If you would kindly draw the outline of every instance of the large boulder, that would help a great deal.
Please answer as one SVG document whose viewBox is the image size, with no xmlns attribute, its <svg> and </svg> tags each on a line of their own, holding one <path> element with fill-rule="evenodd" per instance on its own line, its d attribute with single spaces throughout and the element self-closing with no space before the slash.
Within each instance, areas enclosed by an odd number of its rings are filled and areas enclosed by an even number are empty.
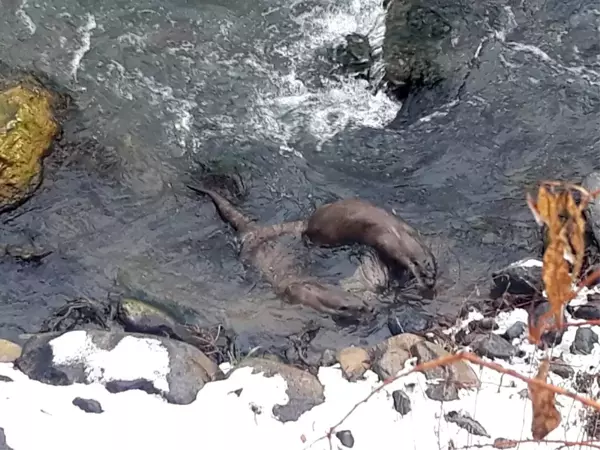
<svg viewBox="0 0 600 450">
<path fill-rule="evenodd" d="M 54 116 L 53 108 L 57 98 L 52 92 L 33 82 L 23 82 L 0 92 L 0 213 L 16 206 L 31 196 L 40 184 L 42 176 L 42 161 L 59 131 L 59 125 Z"/>
<path fill-rule="evenodd" d="M 101 383 L 111 392 L 120 392 L 132 389 L 138 389 L 164 397 L 168 402 L 178 404 L 189 404 L 195 400 L 198 392 L 207 382 L 225 378 L 219 367 L 198 349 L 186 343 L 166 338 L 136 334 L 90 330 L 77 330 L 61 334 L 55 333 L 40 334 L 30 339 L 24 346 L 22 355 L 15 362 L 16 367 L 32 379 L 55 385 L 69 385 L 75 383 Z"/>
<path fill-rule="evenodd" d="M 490 30 L 490 14 L 497 16 L 497 6 L 490 6 L 489 2 L 472 2 L 464 0 L 389 0 L 386 18 L 386 31 L 383 47 L 383 55 L 386 67 L 386 81 L 402 91 L 413 94 L 419 90 L 419 95 L 410 95 L 405 101 L 400 114 L 416 115 L 429 113 L 434 108 L 452 100 L 458 95 L 461 86 L 471 69 L 471 62 L 477 53 Z M 423 95 L 430 90 L 432 95 Z"/>
</svg>

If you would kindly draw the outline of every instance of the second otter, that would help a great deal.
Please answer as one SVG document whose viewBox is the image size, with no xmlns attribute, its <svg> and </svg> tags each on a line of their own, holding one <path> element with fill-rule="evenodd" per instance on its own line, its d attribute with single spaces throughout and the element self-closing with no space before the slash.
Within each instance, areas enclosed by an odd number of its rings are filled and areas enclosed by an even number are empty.
<svg viewBox="0 0 600 450">
<path fill-rule="evenodd" d="M 357 243 L 367 245 L 375 249 L 384 260 L 391 261 L 409 269 L 421 286 L 427 289 L 432 289 L 435 285 L 437 274 L 437 263 L 429 248 L 420 239 L 419 234 L 416 230 L 394 215 L 366 201 L 358 199 L 345 199 L 320 206 L 307 221 L 303 234 L 313 243 L 325 246 L 336 246 Z"/>
</svg>

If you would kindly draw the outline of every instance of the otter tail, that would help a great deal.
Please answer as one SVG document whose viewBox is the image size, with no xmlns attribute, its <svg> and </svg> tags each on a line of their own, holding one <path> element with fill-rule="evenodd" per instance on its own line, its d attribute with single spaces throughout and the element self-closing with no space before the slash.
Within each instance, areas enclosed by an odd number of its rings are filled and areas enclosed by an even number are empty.
<svg viewBox="0 0 600 450">
<path fill-rule="evenodd" d="M 236 231 L 243 232 L 251 228 L 251 226 L 254 221 L 242 213 L 228 200 L 216 192 L 205 188 L 187 185 L 187 187 L 197 193 L 208 195 L 216 206 L 219 213 L 223 219 L 234 227 Z"/>
</svg>

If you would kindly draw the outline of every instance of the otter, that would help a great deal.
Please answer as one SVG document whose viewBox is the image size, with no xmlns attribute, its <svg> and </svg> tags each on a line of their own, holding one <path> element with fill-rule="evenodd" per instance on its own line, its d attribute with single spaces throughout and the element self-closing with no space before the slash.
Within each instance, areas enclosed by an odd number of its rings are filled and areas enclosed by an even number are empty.
<svg viewBox="0 0 600 450">
<path fill-rule="evenodd" d="M 419 284 L 424 288 L 430 290 L 435 286 L 437 275 L 437 263 L 429 248 L 422 243 L 417 231 L 399 218 L 385 210 L 361 199 L 344 199 L 318 207 L 308 220 L 302 233 L 310 242 L 323 246 L 336 246 L 353 244 L 357 243 L 369 246 L 376 250 L 383 260 L 395 263 L 410 270 Z"/>
<path fill-rule="evenodd" d="M 336 316 L 354 318 L 366 312 L 370 312 L 374 309 L 362 298 L 331 285 L 317 281 L 302 274 L 293 256 L 276 238 L 284 234 L 289 234 L 300 236 L 307 226 L 305 221 L 289 222 L 267 226 L 261 226 L 238 210 L 224 197 L 215 191 L 201 187 L 188 185 L 188 188 L 197 193 L 207 195 L 213 202 L 222 218 L 232 226 L 238 233 L 241 245 L 241 253 L 244 258 L 248 258 L 260 271 L 263 277 L 272 287 L 275 293 L 283 298 L 291 304 L 299 304 L 310 307 L 318 311 Z"/>
</svg>

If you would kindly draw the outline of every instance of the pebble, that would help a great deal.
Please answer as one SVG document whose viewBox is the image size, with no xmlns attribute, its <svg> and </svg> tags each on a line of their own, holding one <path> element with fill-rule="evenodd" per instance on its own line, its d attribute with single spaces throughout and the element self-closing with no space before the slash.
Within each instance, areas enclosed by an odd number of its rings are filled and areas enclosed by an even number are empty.
<svg viewBox="0 0 600 450">
<path fill-rule="evenodd" d="M 101 405 L 97 400 L 91 399 L 85 399 L 80 397 L 76 397 L 72 402 L 72 404 L 78 407 L 84 411 L 88 413 L 93 413 L 98 414 L 104 412 Z"/>
<path fill-rule="evenodd" d="M 489 438 L 490 436 L 483 426 L 479 422 L 472 418 L 469 414 L 465 412 L 450 411 L 443 416 L 447 422 L 454 423 L 460 427 L 464 429 L 471 434 L 487 437 Z"/>
<path fill-rule="evenodd" d="M 506 331 L 503 336 L 510 342 L 516 338 L 520 337 L 526 332 L 527 326 L 523 321 L 517 321 L 509 327 Z"/>
<path fill-rule="evenodd" d="M 13 362 L 21 356 L 22 352 L 22 348 L 17 344 L 10 341 L 4 339 L 0 339 L 0 363 Z"/>
<path fill-rule="evenodd" d="M 4 375 L 0 375 L 0 382 L 11 382 L 15 381 L 13 379 L 9 377 Z"/>
<path fill-rule="evenodd" d="M 576 330 L 575 337 L 570 347 L 571 353 L 576 354 L 585 354 L 583 355 L 591 354 L 594 346 L 599 341 L 598 336 L 591 328 L 587 327 L 581 327 Z"/>
<path fill-rule="evenodd" d="M 345 447 L 352 448 L 354 445 L 354 438 L 350 430 L 341 430 L 336 433 L 336 436 Z"/>
<path fill-rule="evenodd" d="M 362 377 L 366 371 L 370 368 L 370 357 L 368 353 L 364 348 L 358 347 L 348 347 L 340 351 L 337 356 L 337 359 L 340 364 L 343 375 L 348 381 L 355 381 Z"/>
<path fill-rule="evenodd" d="M 395 410 L 403 416 L 407 414 L 411 411 L 411 404 L 410 399 L 406 393 L 401 390 L 395 390 L 392 394 L 394 405 Z"/>
</svg>

